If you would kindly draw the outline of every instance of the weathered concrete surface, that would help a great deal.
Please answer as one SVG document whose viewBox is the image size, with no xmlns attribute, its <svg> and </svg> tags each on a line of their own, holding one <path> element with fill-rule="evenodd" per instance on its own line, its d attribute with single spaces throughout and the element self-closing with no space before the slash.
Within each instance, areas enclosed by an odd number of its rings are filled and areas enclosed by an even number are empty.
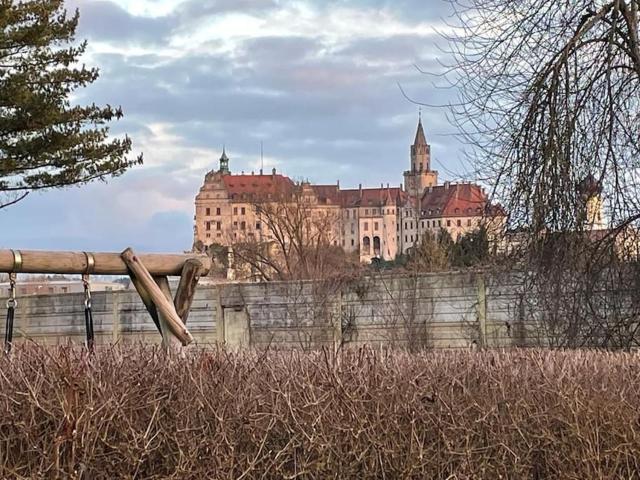
<svg viewBox="0 0 640 480">
<path fill-rule="evenodd" d="M 492 346 L 524 345 L 529 341 L 528 326 L 518 319 L 518 282 L 488 277 L 481 273 L 466 272 L 409 276 L 377 276 L 338 286 L 321 282 L 277 282 L 265 284 L 234 284 L 198 288 L 188 323 L 189 329 L 199 345 L 223 343 L 236 347 L 272 345 L 305 348 L 330 347 L 335 348 L 343 344 L 370 344 L 424 348 L 468 347 L 473 344 Z M 83 296 L 79 294 L 31 296 L 20 299 L 15 322 L 14 338 L 16 342 L 31 340 L 44 343 L 84 342 Z M 147 342 L 160 343 L 160 337 L 144 306 L 134 291 L 98 292 L 93 295 L 94 328 L 97 344 Z"/>
</svg>

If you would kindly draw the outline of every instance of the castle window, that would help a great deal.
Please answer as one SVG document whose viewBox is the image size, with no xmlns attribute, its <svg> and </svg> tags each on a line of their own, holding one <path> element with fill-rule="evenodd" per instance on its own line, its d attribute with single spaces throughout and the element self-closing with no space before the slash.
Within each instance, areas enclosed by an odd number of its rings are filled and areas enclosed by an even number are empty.
<svg viewBox="0 0 640 480">
<path fill-rule="evenodd" d="M 211 230 L 211 222 L 207 221 L 206 224 L 206 230 L 209 231 Z"/>
<path fill-rule="evenodd" d="M 470 227 L 472 226 L 472 221 L 473 220 L 469 219 L 467 221 L 467 226 Z"/>
<path fill-rule="evenodd" d="M 455 211 L 456 214 L 460 213 L 460 212 L 459 208 L 456 208 Z"/>
<path fill-rule="evenodd" d="M 369 254 L 370 252 L 370 238 L 368 237 L 364 237 L 363 240 L 363 253 L 365 254 Z"/>
<path fill-rule="evenodd" d="M 457 226 L 460 227 L 461 227 L 461 221 L 459 218 L 457 221 Z"/>
<path fill-rule="evenodd" d="M 216 222 L 216 230 L 221 230 L 221 222 L 217 221 L 219 222 Z"/>
<path fill-rule="evenodd" d="M 206 210 L 206 215 L 209 216 L 210 214 L 210 208 L 207 207 Z"/>
<path fill-rule="evenodd" d="M 218 206 L 218 208 L 216 208 L 216 215 L 220 215 L 221 214 L 221 210 Z"/>
<path fill-rule="evenodd" d="M 352 240 L 351 238 L 351 246 L 353 247 L 355 243 L 353 238 Z"/>
<path fill-rule="evenodd" d="M 206 236 L 206 238 L 211 238 L 211 234 L 209 233 L 207 233 Z"/>
<path fill-rule="evenodd" d="M 421 228 L 425 229 L 424 228 L 424 221 L 421 221 Z"/>
<path fill-rule="evenodd" d="M 413 223 L 411 220 L 410 225 L 410 229 L 413 229 Z"/>
<path fill-rule="evenodd" d="M 349 210 L 346 210 L 345 215 L 346 213 L 346 217 L 348 220 L 349 216 Z"/>
<path fill-rule="evenodd" d="M 241 210 L 241 215 L 245 215 L 246 212 L 245 207 L 242 207 Z"/>
<path fill-rule="evenodd" d="M 236 215 L 238 214 L 238 209 L 239 208 L 235 207 L 233 209 L 233 214 Z"/>
<path fill-rule="evenodd" d="M 246 228 L 246 222 L 244 221 L 242 221 L 240 225 L 241 230 L 245 230 Z"/>
<path fill-rule="evenodd" d="M 365 209 L 365 215 L 369 215 L 369 209 Z"/>
<path fill-rule="evenodd" d="M 451 220 L 447 220 L 447 227 L 450 227 L 451 225 Z"/>
<path fill-rule="evenodd" d="M 408 237 L 409 236 L 405 235 L 405 243 L 408 243 Z"/>
<path fill-rule="evenodd" d="M 364 222 L 363 227 L 364 231 L 368 231 L 368 222 Z"/>
<path fill-rule="evenodd" d="M 261 224 L 260 222 L 256 222 L 256 227 L 255 225 L 256 230 L 260 230 L 261 228 Z"/>
<path fill-rule="evenodd" d="M 379 226 L 378 222 L 374 222 L 374 230 L 377 231 L 379 227 Z"/>
<path fill-rule="evenodd" d="M 233 223 L 233 228 L 236 229 L 238 228 L 238 223 L 239 222 L 235 221 Z"/>
<path fill-rule="evenodd" d="M 442 221 L 440 220 L 438 220 L 438 226 L 441 227 L 442 225 Z"/>
</svg>

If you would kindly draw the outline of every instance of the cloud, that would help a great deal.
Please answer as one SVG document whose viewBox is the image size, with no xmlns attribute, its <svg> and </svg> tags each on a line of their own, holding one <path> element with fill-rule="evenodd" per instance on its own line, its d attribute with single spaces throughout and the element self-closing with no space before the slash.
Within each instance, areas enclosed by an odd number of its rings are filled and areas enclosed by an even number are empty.
<svg viewBox="0 0 640 480">
<path fill-rule="evenodd" d="M 80 17 L 78 36 L 82 38 L 88 37 L 93 40 L 106 40 L 120 43 L 137 42 L 159 44 L 166 42 L 173 28 L 169 17 L 152 18 L 132 15 L 123 8 L 108 0 L 88 1 L 79 7 Z"/>
<path fill-rule="evenodd" d="M 434 73 L 440 68 L 434 27 L 445 12 L 444 2 L 360 0 L 282 2 L 273 0 L 112 0 L 84 0 L 78 4 L 81 12 L 79 38 L 89 37 L 88 63 L 100 67 L 101 77 L 76 97 L 75 102 L 122 105 L 126 118 L 112 126 L 112 134 L 130 134 L 136 152 L 144 152 L 145 164 L 108 183 L 36 194 L 11 209 L 0 210 L 4 246 L 23 248 L 101 249 L 118 250 L 130 245 L 148 251 L 180 251 L 191 247 L 193 202 L 205 173 L 216 165 L 224 143 L 234 172 L 257 170 L 260 165 L 260 142 L 264 142 L 265 168 L 275 167 L 294 178 L 306 178 L 319 183 L 334 183 L 338 178 L 343 186 L 400 184 L 409 160 L 409 146 L 415 133 L 417 106 L 406 100 L 398 89 L 399 82 L 412 98 L 431 103 L 447 103 L 453 93 L 433 87 L 429 78 L 415 71 L 414 64 Z M 451 130 L 441 109 L 424 109 L 423 119 L 437 168 L 452 179 L 463 166 L 458 159 L 459 144 L 450 136 Z"/>
</svg>

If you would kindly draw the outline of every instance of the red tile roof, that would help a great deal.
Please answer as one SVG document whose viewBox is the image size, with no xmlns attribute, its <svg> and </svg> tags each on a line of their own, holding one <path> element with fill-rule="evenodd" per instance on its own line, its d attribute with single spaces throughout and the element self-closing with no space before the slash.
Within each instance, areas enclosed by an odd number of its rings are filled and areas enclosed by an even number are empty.
<svg viewBox="0 0 640 480">
<path fill-rule="evenodd" d="M 310 185 L 317 197 L 320 204 L 337 205 L 341 205 L 341 197 L 339 187 L 336 185 Z"/>
<path fill-rule="evenodd" d="M 389 188 L 370 188 L 341 190 L 342 204 L 343 207 L 365 207 L 372 206 L 377 207 L 401 204 L 407 199 L 407 193 L 397 187 L 391 187 Z"/>
<path fill-rule="evenodd" d="M 425 218 L 448 217 L 458 217 L 483 215 L 488 201 L 487 197 L 480 186 L 472 184 L 447 184 L 428 188 L 424 193 L 421 200 L 421 206 L 422 214 Z"/>
<path fill-rule="evenodd" d="M 257 196 L 271 195 L 289 193 L 295 186 L 294 182 L 289 178 L 280 174 L 254 175 L 243 174 L 241 175 L 225 175 L 222 177 L 225 186 L 229 194 L 232 199 L 251 198 Z"/>
</svg>

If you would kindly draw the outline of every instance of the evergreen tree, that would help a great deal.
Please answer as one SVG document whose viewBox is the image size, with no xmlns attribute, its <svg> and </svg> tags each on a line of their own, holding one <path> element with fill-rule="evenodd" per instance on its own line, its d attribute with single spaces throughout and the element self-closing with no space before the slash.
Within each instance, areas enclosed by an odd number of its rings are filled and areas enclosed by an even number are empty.
<svg viewBox="0 0 640 480">
<path fill-rule="evenodd" d="M 122 117 L 122 110 L 108 105 L 103 107 L 94 104 L 87 106 L 72 105 L 70 99 L 76 90 L 92 83 L 98 78 L 98 70 L 78 63 L 86 48 L 86 41 L 76 45 L 74 37 L 79 17 L 79 11 L 68 17 L 63 0 L 0 0 L 0 194 L 0 208 L 18 202 L 31 191 L 80 184 L 121 174 L 131 166 L 142 163 L 142 156 L 128 160 L 127 155 L 131 149 L 131 140 L 127 137 L 108 140 L 108 122 Z"/>
<path fill-rule="evenodd" d="M 489 243 L 486 229 L 482 227 L 478 229 L 460 236 L 456 242 L 451 246 L 451 265 L 454 267 L 469 267 L 481 264 L 489 257 Z"/>
</svg>

